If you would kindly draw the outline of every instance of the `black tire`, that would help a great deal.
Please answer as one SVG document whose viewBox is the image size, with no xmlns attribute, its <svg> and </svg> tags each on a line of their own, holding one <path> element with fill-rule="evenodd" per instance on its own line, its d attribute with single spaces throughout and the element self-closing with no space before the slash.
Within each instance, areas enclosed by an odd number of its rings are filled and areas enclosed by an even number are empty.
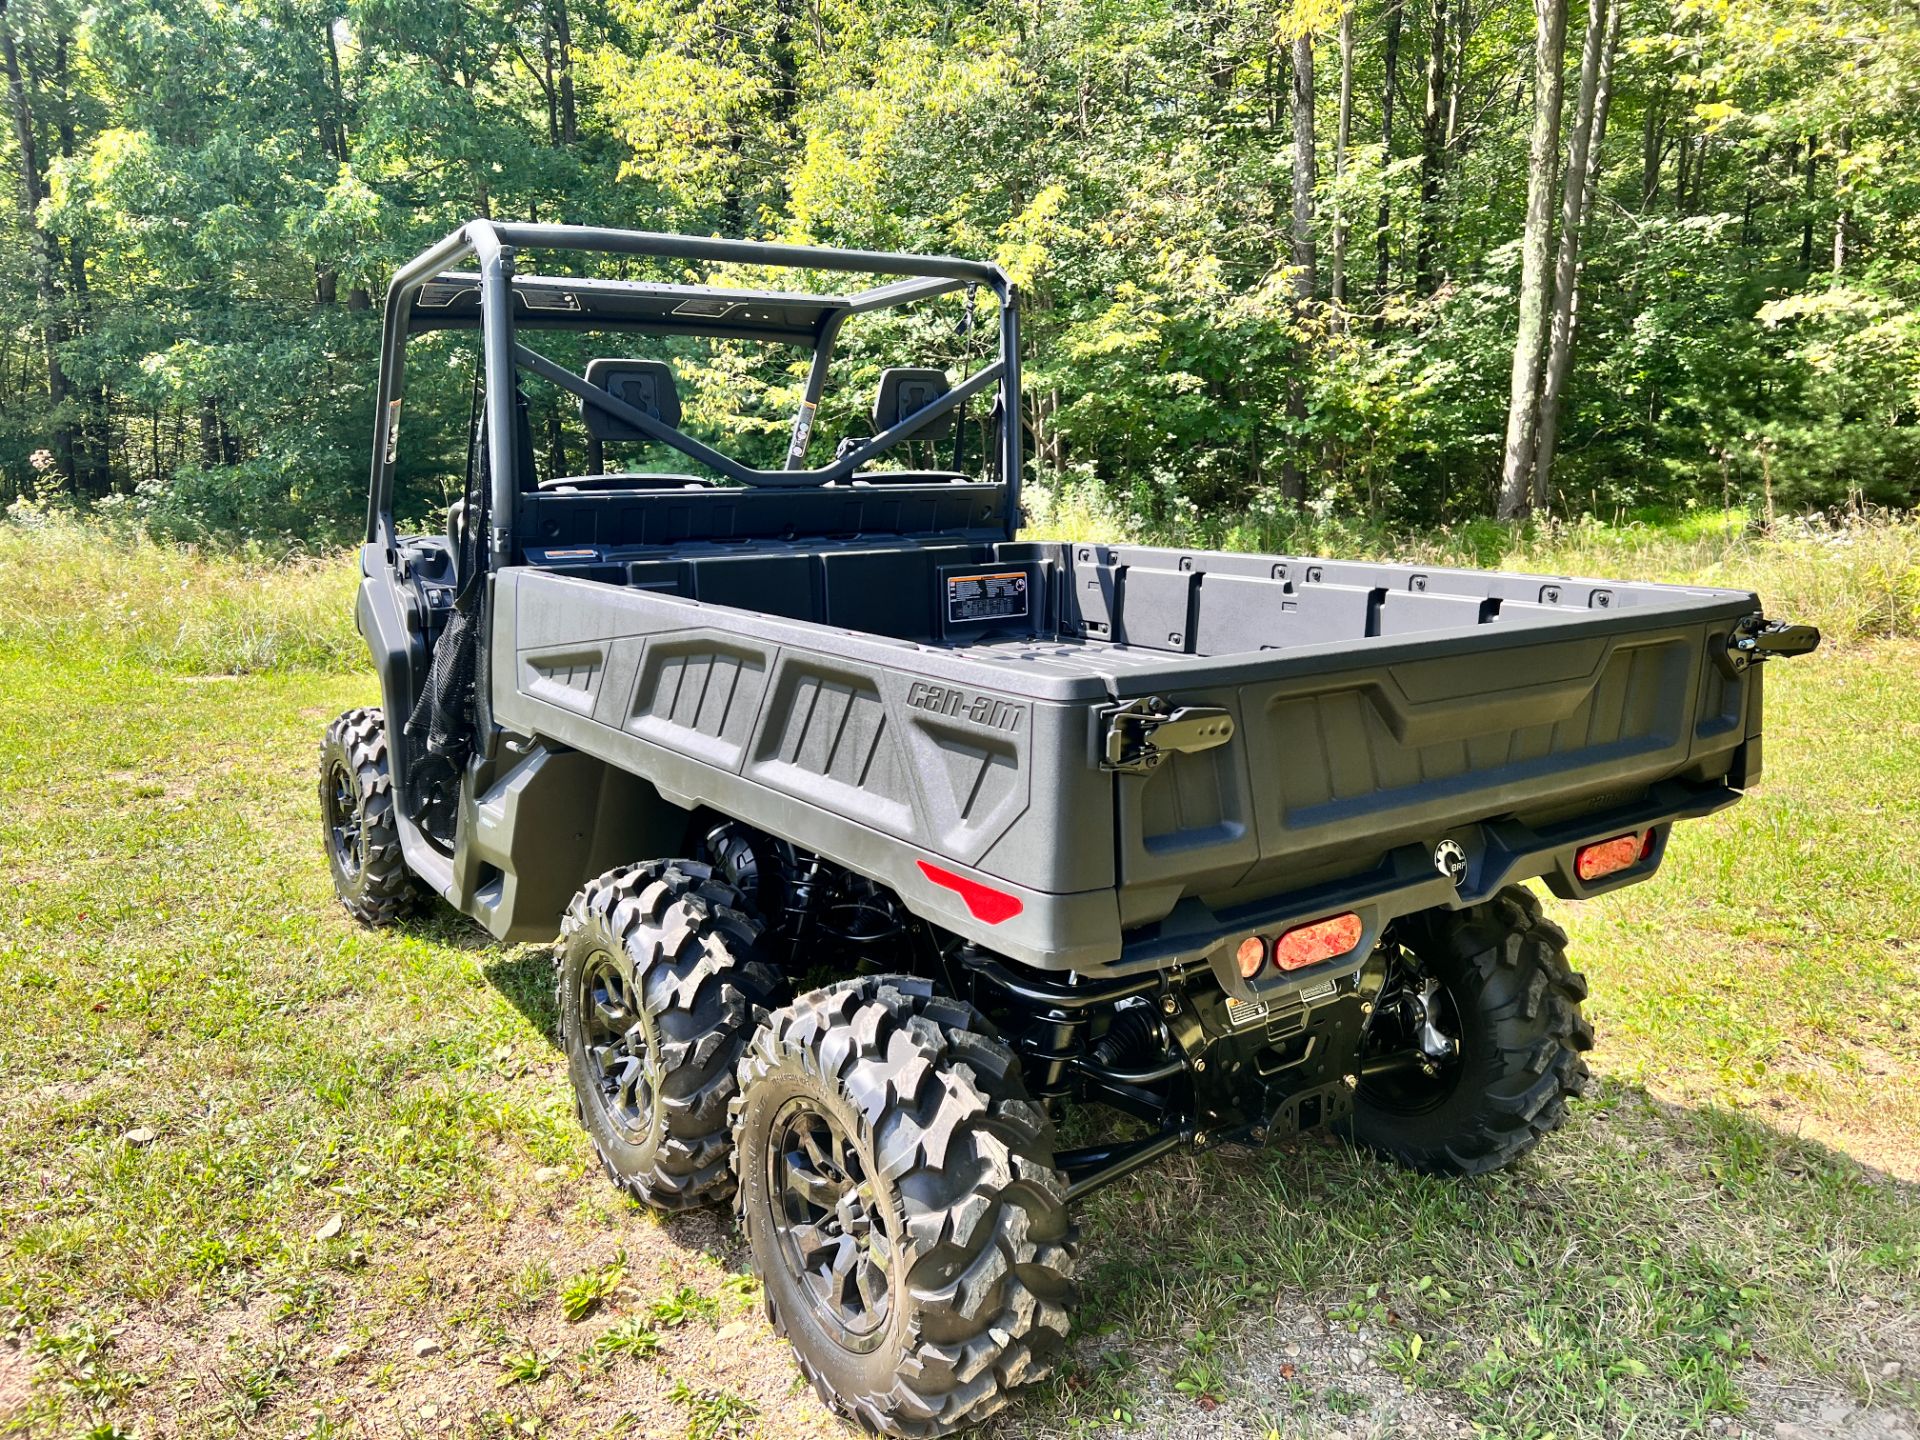
<svg viewBox="0 0 1920 1440">
<path fill-rule="evenodd" d="M 1452 1015 L 1440 1026 L 1458 1038 L 1458 1055 L 1435 1076 L 1361 1080 L 1348 1130 L 1354 1139 L 1414 1170 L 1431 1174 L 1476 1175 L 1512 1165 L 1567 1117 L 1567 1101 L 1583 1092 L 1589 1071 L 1581 1053 L 1592 1048 L 1594 1032 L 1581 1011 L 1587 983 L 1567 962 L 1565 932 L 1542 915 L 1539 901 L 1528 889 L 1509 886 L 1489 902 L 1460 912 L 1435 911 L 1401 924 L 1397 938 L 1414 956 L 1422 973 L 1438 982 Z"/>
<path fill-rule="evenodd" d="M 709 867 L 686 861 L 656 861 L 609 871 L 576 895 L 563 921 L 557 957 L 557 1005 L 561 1046 L 567 1055 L 579 1118 L 611 1180 L 636 1199 L 675 1212 L 723 1200 L 733 1192 L 728 1111 L 737 1087 L 736 1066 L 751 1034 L 781 997 L 781 977 L 759 954 L 760 924 L 742 911 L 738 892 L 714 878 Z"/>
<path fill-rule="evenodd" d="M 319 786 L 324 839 L 337 896 L 351 915 L 367 925 L 389 925 L 411 910 L 424 893 L 403 858 L 395 817 L 384 716 L 378 709 L 360 708 L 345 712 L 327 728 L 320 749 Z"/>
<path fill-rule="evenodd" d="M 898 1436 L 931 1438 L 982 1420 L 1004 1406 L 1013 1387 L 1048 1373 L 1066 1339 L 1077 1235 L 1068 1217 L 1065 1179 L 1054 1166 L 1052 1124 L 1026 1093 L 1014 1055 L 973 1008 L 912 977 L 874 975 L 809 992 L 772 1016 L 740 1062 L 741 1094 L 734 1104 L 738 1206 L 774 1327 L 791 1342 L 803 1371 L 830 1408 L 867 1428 Z"/>
</svg>

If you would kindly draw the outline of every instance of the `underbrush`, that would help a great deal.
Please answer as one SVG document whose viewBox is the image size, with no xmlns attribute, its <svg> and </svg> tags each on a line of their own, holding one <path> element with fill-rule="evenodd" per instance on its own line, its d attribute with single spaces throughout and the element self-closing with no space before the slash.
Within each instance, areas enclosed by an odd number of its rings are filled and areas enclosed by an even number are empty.
<svg viewBox="0 0 1920 1440">
<path fill-rule="evenodd" d="M 1920 519 L 1882 514 L 1836 522 L 1815 517 L 1783 521 L 1768 530 L 1740 510 L 1513 527 L 1486 522 L 1411 534 L 1310 517 L 1255 515 L 1151 531 L 1085 492 L 1031 492 L 1025 538 L 1127 541 L 1750 588 L 1762 595 L 1770 615 L 1819 625 L 1831 646 L 1873 638 L 1920 638 Z M 161 670 L 200 674 L 353 670 L 365 653 L 352 623 L 356 568 L 351 553 L 286 559 L 265 551 L 221 552 L 182 547 L 60 516 L 17 509 L 0 522 L 0 646 L 143 664 Z"/>
<path fill-rule="evenodd" d="M 362 665 L 365 650 L 354 629 L 353 602 L 357 576 L 351 555 L 289 559 L 262 552 L 218 553 L 171 545 L 69 519 L 15 510 L 0 526 L 0 646 L 42 650 L 78 659 L 130 661 L 161 670 L 198 674 L 237 674 L 267 671 L 340 671 Z"/>
<path fill-rule="evenodd" d="M 1884 512 L 1831 520 L 1820 515 L 1780 520 L 1769 528 L 1743 509 L 1647 512 L 1610 522 L 1591 518 L 1513 526 L 1485 520 L 1414 534 L 1340 520 L 1279 512 L 1196 518 L 1166 526 L 1146 525 L 1083 489 L 1027 492 L 1028 539 L 1086 539 L 1520 571 L 1621 580 L 1646 580 L 1752 589 L 1762 597 L 1771 616 L 1818 625 L 1831 645 L 1871 639 L 1920 637 L 1920 518 Z"/>
</svg>

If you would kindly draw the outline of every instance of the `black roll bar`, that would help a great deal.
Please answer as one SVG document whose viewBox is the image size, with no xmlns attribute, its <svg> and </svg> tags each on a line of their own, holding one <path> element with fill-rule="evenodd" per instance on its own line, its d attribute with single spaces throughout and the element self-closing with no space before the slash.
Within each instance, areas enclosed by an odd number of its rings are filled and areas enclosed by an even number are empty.
<svg viewBox="0 0 1920 1440">
<path fill-rule="evenodd" d="M 907 439 L 997 381 L 1002 418 L 1000 472 L 1007 489 L 1008 537 L 1018 531 L 1021 452 L 1017 299 L 1011 280 L 997 265 L 966 259 L 551 224 L 520 224 L 473 220 L 400 268 L 388 288 L 376 399 L 376 427 L 366 538 L 393 550 L 392 488 L 404 378 L 404 351 L 415 300 L 422 287 L 469 257 L 477 259 L 492 510 L 489 546 L 494 565 L 510 563 L 515 493 L 513 400 L 517 368 L 524 367 L 741 484 L 767 488 L 811 487 L 847 480 L 871 455 Z M 783 469 L 758 471 L 623 403 L 516 341 L 513 300 L 516 251 L 531 248 L 642 256 L 904 277 L 854 295 L 824 297 L 795 437 Z M 1000 357 L 939 398 L 825 467 L 803 471 L 804 433 L 826 378 L 827 355 L 846 317 L 945 293 L 964 284 L 987 285 L 1000 301 Z M 743 292 L 778 304 L 778 292 Z M 649 284 L 650 290 L 700 289 Z"/>
<path fill-rule="evenodd" d="M 745 466 L 680 430 L 632 406 L 530 348 L 516 343 L 514 349 L 515 362 L 582 400 L 733 480 L 757 488 L 810 488 L 850 478 L 869 457 L 910 438 L 1000 378 L 1004 368 L 998 361 L 981 369 L 958 386 L 874 436 L 829 466 L 808 470 L 766 470 Z"/>
</svg>

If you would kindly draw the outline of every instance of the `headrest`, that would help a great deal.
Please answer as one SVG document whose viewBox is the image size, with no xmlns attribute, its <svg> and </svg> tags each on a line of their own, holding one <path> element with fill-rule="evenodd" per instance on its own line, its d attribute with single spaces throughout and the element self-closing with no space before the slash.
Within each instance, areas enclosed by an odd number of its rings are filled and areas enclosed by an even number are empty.
<svg viewBox="0 0 1920 1440">
<path fill-rule="evenodd" d="M 882 370 L 872 416 L 875 433 L 880 433 L 947 394 L 950 387 L 945 373 L 937 368 L 892 367 Z M 915 439 L 937 440 L 952 434 L 954 414 L 949 411 L 916 433 Z"/>
<path fill-rule="evenodd" d="M 678 427 L 682 412 L 672 371 L 665 362 L 642 359 L 597 358 L 590 361 L 583 377 L 591 384 L 670 426 Z M 581 406 L 583 420 L 591 436 L 602 441 L 641 441 L 652 437 L 583 399 Z"/>
</svg>

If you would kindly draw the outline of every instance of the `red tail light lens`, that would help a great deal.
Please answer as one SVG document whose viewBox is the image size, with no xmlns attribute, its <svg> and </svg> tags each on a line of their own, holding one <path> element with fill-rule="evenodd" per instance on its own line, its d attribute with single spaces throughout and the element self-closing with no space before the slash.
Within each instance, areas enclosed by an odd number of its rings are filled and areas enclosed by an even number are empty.
<svg viewBox="0 0 1920 1440">
<path fill-rule="evenodd" d="M 1575 856 L 1575 871 L 1580 880 L 1589 881 L 1604 877 L 1635 865 L 1649 853 L 1652 847 L 1654 831 L 1620 836 L 1581 847 Z"/>
<path fill-rule="evenodd" d="M 1236 950 L 1236 963 L 1243 978 L 1251 980 L 1260 972 L 1267 959 L 1267 942 L 1261 935 L 1250 935 L 1241 941 Z"/>
<path fill-rule="evenodd" d="M 1283 971 L 1296 970 L 1347 954 L 1357 946 L 1362 938 L 1363 926 L 1357 914 L 1349 912 L 1289 930 L 1274 944 L 1273 958 L 1275 965 Z"/>
</svg>

